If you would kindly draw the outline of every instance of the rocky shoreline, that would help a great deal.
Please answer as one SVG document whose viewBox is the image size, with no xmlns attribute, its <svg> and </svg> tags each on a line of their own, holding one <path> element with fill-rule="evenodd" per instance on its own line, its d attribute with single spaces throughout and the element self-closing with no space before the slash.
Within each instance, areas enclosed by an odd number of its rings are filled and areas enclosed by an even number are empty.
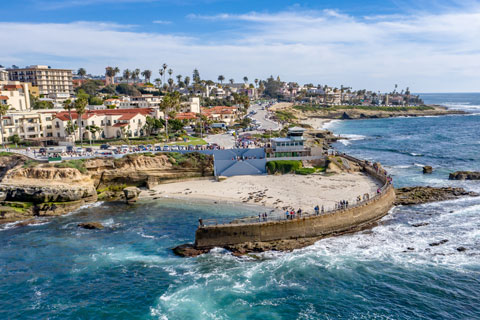
<svg viewBox="0 0 480 320">
<path fill-rule="evenodd" d="M 82 160 L 65 161 L 59 164 L 52 164 L 36 162 L 22 156 L 0 156 L 0 223 L 7 223 L 26 220 L 25 224 L 35 224 L 34 218 L 56 216 L 71 212 L 86 204 L 99 201 L 125 200 L 130 203 L 135 202 L 139 192 L 138 187 L 144 187 L 149 188 L 158 184 L 179 179 L 213 176 L 213 159 L 209 156 L 197 153 L 182 154 L 146 154 L 128 155 L 120 159 L 110 159 L 102 158 Z"/>
<path fill-rule="evenodd" d="M 420 186 L 415 187 L 407 187 L 395 189 L 396 194 L 396 198 L 395 205 L 417 205 L 426 203 L 444 201 L 458 199 L 464 197 L 473 197 L 480 196 L 480 194 L 473 192 L 469 192 L 462 188 L 444 187 L 439 188 L 426 186 L 427 187 Z"/>
</svg>

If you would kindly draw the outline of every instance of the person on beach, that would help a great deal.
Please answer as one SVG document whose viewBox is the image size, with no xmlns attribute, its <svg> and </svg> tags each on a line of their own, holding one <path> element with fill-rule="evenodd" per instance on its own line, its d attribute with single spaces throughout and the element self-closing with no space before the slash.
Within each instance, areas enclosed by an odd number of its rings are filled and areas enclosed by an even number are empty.
<svg viewBox="0 0 480 320">
<path fill-rule="evenodd" d="M 289 219 L 289 212 L 287 209 L 285 213 L 286 217 L 286 221 L 287 220 Z"/>
<path fill-rule="evenodd" d="M 298 218 L 300 218 L 302 213 L 302 211 L 300 207 L 297 212 L 298 216 Z"/>
<path fill-rule="evenodd" d="M 314 208 L 315 214 L 318 215 L 319 213 L 319 207 L 317 204 Z"/>
<path fill-rule="evenodd" d="M 322 204 L 321 211 L 322 215 L 325 211 L 324 212 L 324 207 Z"/>
</svg>

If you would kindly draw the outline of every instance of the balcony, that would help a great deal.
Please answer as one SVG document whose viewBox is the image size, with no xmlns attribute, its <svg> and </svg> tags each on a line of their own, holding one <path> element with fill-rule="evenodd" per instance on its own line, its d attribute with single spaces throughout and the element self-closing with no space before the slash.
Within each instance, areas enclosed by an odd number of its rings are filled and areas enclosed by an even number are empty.
<svg viewBox="0 0 480 320">
<path fill-rule="evenodd" d="M 309 149 L 302 145 L 298 145 L 296 146 L 276 146 L 274 149 L 275 152 L 296 152 L 305 151 Z"/>
</svg>

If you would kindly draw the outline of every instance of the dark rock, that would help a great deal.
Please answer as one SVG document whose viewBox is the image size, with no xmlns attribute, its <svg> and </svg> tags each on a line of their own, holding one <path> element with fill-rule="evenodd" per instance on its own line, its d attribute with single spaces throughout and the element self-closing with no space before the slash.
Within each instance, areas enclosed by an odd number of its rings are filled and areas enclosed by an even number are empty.
<svg viewBox="0 0 480 320">
<path fill-rule="evenodd" d="M 172 249 L 175 254 L 182 257 L 195 257 L 202 254 L 208 253 L 211 249 L 198 249 L 192 244 L 183 244 Z"/>
<path fill-rule="evenodd" d="M 456 250 L 460 252 L 463 252 L 467 250 L 465 247 L 458 247 Z"/>
<path fill-rule="evenodd" d="M 403 188 L 395 189 L 396 197 L 395 205 L 414 205 L 432 202 L 451 200 L 467 196 L 478 196 L 480 195 L 474 192 L 469 192 L 462 188 L 456 188 L 448 187 L 438 188 L 432 187 L 426 186 L 428 187 L 407 187 Z"/>
<path fill-rule="evenodd" d="M 458 172 L 450 173 L 449 178 L 451 180 L 480 180 L 480 172 L 464 171 L 456 171 Z"/>
<path fill-rule="evenodd" d="M 412 250 L 416 250 L 415 249 L 411 247 L 407 247 L 407 250 L 414 251 Z"/>
<path fill-rule="evenodd" d="M 101 223 L 97 222 L 87 222 L 85 223 L 79 223 L 78 226 L 79 227 L 86 229 L 93 230 L 100 230 L 104 229 L 104 227 Z"/>
<path fill-rule="evenodd" d="M 423 169 L 423 174 L 431 174 L 433 172 L 433 168 L 430 166 L 424 166 Z"/>
<path fill-rule="evenodd" d="M 417 227 L 426 226 L 430 224 L 425 222 L 423 223 L 412 224 L 413 227 Z"/>
<path fill-rule="evenodd" d="M 444 239 L 438 242 L 430 243 L 429 246 L 438 246 L 446 243 L 450 240 Z"/>
</svg>

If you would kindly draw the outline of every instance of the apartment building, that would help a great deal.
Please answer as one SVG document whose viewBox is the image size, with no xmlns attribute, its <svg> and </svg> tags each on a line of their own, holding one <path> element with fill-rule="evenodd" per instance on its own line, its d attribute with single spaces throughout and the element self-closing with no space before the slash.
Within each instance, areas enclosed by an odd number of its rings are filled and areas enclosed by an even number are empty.
<svg viewBox="0 0 480 320">
<path fill-rule="evenodd" d="M 95 110 L 90 110 L 81 116 L 81 125 L 83 128 L 83 140 L 91 140 L 123 138 L 125 134 L 131 138 L 143 136 L 145 133 L 143 129 L 145 125 L 147 116 L 158 118 L 159 116 L 158 111 L 151 108 L 137 108 L 133 109 L 117 109 Z M 71 113 L 63 111 L 56 114 L 53 127 L 54 131 L 54 137 L 62 139 L 67 139 L 74 135 L 76 140 L 79 140 L 78 129 L 71 136 L 67 133 L 67 129 L 70 119 L 70 115 L 73 124 L 79 125 L 77 112 L 73 111 Z M 95 126 L 100 128 L 99 132 L 93 133 L 86 129 L 87 126 Z"/>
<path fill-rule="evenodd" d="M 118 106 L 120 108 L 126 109 L 137 108 L 157 108 L 159 107 L 162 100 L 162 97 L 151 95 L 153 94 L 144 94 L 140 96 L 136 96 L 126 97 L 122 100 Z"/>
<path fill-rule="evenodd" d="M 8 104 L 10 110 L 17 111 L 25 111 L 30 110 L 31 106 L 30 107 L 29 86 L 27 83 L 21 83 L 17 81 L 0 81 L 0 104 Z"/>
<path fill-rule="evenodd" d="M 41 143 L 48 143 L 55 140 L 53 132 L 53 126 L 52 122 L 57 111 L 53 110 L 36 110 L 34 111 L 17 111 L 19 112 L 12 111 L 3 117 L 3 136 L 4 142 L 8 142 L 11 136 L 18 135 L 22 140 Z"/>
<path fill-rule="evenodd" d="M 63 94 L 73 95 L 74 92 L 72 78 L 72 70 L 66 69 L 54 69 L 47 66 L 39 65 L 35 65 L 24 68 L 14 69 L 7 69 L 11 81 L 29 82 L 34 86 L 38 87 L 40 95 Z"/>
</svg>

